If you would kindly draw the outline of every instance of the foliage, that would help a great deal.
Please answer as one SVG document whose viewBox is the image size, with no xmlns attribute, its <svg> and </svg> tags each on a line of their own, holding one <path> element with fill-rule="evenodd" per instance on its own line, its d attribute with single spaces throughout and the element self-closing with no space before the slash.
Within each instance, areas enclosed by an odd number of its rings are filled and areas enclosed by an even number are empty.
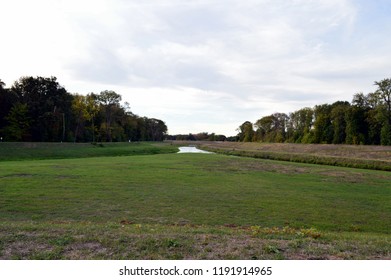
<svg viewBox="0 0 391 280">
<path fill-rule="evenodd" d="M 238 137 L 240 141 L 245 142 L 250 142 L 254 140 L 255 133 L 253 128 L 253 124 L 249 121 L 245 121 L 238 129 Z"/>
<path fill-rule="evenodd" d="M 220 135 L 213 133 L 209 134 L 208 132 L 200 132 L 202 133 L 192 134 L 191 133 L 186 135 L 182 134 L 174 135 L 170 135 L 166 136 L 167 141 L 168 140 L 187 141 L 223 141 L 230 140 L 224 135 Z"/>
<path fill-rule="evenodd" d="M 250 227 L 252 234 L 252 235 L 256 236 L 263 235 L 295 235 L 301 237 L 310 237 L 316 239 L 318 238 L 322 235 L 320 231 L 312 227 L 313 228 L 303 228 L 299 229 L 293 228 L 289 226 L 286 226 L 282 228 L 278 227 L 271 227 L 273 228 L 266 227 L 264 228 L 260 226 L 252 226 Z"/>
<path fill-rule="evenodd" d="M 350 144 L 391 145 L 391 77 L 375 83 L 377 90 L 373 93 L 366 94 L 358 93 L 354 95 L 352 103 L 345 101 L 338 101 L 332 104 L 323 104 L 314 106 L 314 108 L 304 108 L 289 114 L 289 116 L 283 113 L 275 113 L 261 118 L 253 124 L 247 121 L 238 128 L 238 132 L 237 139 L 242 142 L 248 142 L 253 141 L 279 143 L 283 142 L 296 143 L 337 144 Z"/>
<path fill-rule="evenodd" d="M 130 111 L 128 105 L 123 106 L 119 103 L 123 97 L 113 91 L 103 91 L 99 94 L 91 93 L 87 95 L 71 94 L 57 82 L 55 77 L 46 78 L 42 77 L 23 77 L 14 83 L 10 89 L 4 88 L 4 83 L 0 82 L 0 135 L 4 141 L 62 142 L 94 142 L 99 141 L 108 142 L 131 141 L 162 141 L 167 132 L 167 128 L 164 122 L 160 120 L 137 116 Z M 24 123 L 20 119 L 25 119 Z"/>
<path fill-rule="evenodd" d="M 28 109 L 26 104 L 15 103 L 9 112 L 8 116 L 6 118 L 9 124 L 5 127 L 4 131 L 10 140 L 20 141 L 24 138 L 28 137 L 28 129 L 30 125 L 30 119 L 28 116 Z"/>
</svg>

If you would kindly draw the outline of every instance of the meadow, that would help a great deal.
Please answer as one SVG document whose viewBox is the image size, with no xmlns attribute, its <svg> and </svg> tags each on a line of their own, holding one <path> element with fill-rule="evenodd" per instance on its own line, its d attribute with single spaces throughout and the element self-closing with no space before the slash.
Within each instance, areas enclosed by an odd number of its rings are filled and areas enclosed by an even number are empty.
<svg viewBox="0 0 391 280">
<path fill-rule="evenodd" d="M 0 259 L 391 259 L 391 172 L 289 162 L 215 154 L 176 154 L 177 148 L 170 143 L 130 143 L 94 145 L 87 144 L 0 143 Z"/>
<path fill-rule="evenodd" d="M 198 145 L 207 150 L 225 154 L 257 158 L 277 160 L 304 163 L 308 163 L 346 167 L 391 171 L 391 146 L 352 145 L 314 144 L 273 143 L 239 142 L 210 142 L 205 141 Z"/>
</svg>

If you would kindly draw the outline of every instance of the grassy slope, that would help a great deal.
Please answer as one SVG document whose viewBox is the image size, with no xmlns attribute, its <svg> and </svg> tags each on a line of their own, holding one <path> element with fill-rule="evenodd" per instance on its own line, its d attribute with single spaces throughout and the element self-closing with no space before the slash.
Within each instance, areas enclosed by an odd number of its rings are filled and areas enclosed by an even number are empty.
<svg viewBox="0 0 391 280">
<path fill-rule="evenodd" d="M 310 163 L 337 166 L 369 169 L 391 171 L 391 146 L 336 145 L 324 144 L 311 144 L 265 143 L 222 142 L 201 142 L 197 144 L 205 149 L 216 152 L 232 155 L 287 161 L 305 163 Z"/>
<path fill-rule="evenodd" d="M 2 219 L 13 220 L 88 220 L 101 222 L 116 221 L 126 219 L 139 223 L 182 223 L 216 225 L 232 224 L 245 225 L 312 227 L 327 230 L 348 230 L 352 227 L 359 227 L 361 231 L 389 233 L 391 226 L 391 211 L 390 207 L 391 187 L 391 173 L 367 172 L 347 169 L 293 164 L 243 158 L 236 158 L 218 155 L 180 154 L 113 158 L 52 160 L 1 163 L 0 175 L 2 196 L 0 200 Z"/>
<path fill-rule="evenodd" d="M 384 172 L 311 165 L 214 155 L 190 154 L 91 158 L 32 161 L 9 161 L 0 163 L 0 258 L 168 258 L 371 258 L 390 258 L 391 198 L 390 173 Z"/>
<path fill-rule="evenodd" d="M 115 156 L 125 156 L 145 154 L 151 154 L 174 153 L 178 151 L 175 146 L 168 145 L 161 143 L 135 142 L 133 143 L 100 143 L 96 144 L 86 143 L 31 143 L 5 142 L 0 144 L 0 161 L 26 160 L 47 159 L 81 158 Z"/>
</svg>

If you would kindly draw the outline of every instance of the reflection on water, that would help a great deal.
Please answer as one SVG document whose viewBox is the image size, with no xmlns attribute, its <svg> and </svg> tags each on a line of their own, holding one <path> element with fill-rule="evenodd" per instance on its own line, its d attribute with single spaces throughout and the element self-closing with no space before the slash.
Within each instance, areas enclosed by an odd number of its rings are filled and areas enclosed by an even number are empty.
<svg viewBox="0 0 391 280">
<path fill-rule="evenodd" d="M 208 151 L 201 150 L 195 147 L 191 147 L 190 146 L 186 147 L 179 147 L 179 152 L 177 153 L 205 153 L 212 154 L 212 152 L 208 152 Z"/>
</svg>

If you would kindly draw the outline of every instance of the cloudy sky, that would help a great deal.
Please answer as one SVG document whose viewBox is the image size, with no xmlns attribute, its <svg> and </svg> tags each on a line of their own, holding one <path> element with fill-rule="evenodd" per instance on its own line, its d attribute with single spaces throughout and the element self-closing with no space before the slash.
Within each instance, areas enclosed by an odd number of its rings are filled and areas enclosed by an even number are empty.
<svg viewBox="0 0 391 280">
<path fill-rule="evenodd" d="M 391 2 L 387 0 L 161 0 L 33 0 L 0 0 L 0 78 L 9 87 L 22 76 L 56 76 L 58 80 L 69 92 L 84 94 L 106 90 L 114 90 L 130 103 L 131 110 L 138 115 L 158 118 L 165 121 L 171 134 L 204 132 L 235 135 L 238 126 L 248 120 L 254 122 L 259 118 L 275 112 L 288 113 L 303 107 L 343 100 L 350 101 L 356 92 L 367 93 L 374 90 L 374 82 L 391 76 Z"/>
</svg>

